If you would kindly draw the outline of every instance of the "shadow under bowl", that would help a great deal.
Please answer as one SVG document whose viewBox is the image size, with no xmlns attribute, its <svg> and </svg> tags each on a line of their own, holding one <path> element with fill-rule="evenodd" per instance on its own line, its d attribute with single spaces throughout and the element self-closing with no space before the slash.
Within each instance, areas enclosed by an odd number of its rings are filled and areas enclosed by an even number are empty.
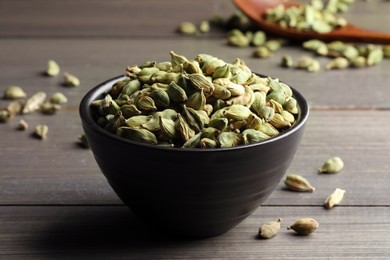
<svg viewBox="0 0 390 260">
<path fill-rule="evenodd" d="M 215 236 L 226 232 L 238 224 L 255 211 L 269 196 L 283 177 L 292 160 L 300 142 L 309 113 L 308 105 L 304 97 L 293 88 L 293 95 L 299 105 L 299 112 L 297 120 L 294 126 L 275 137 L 258 143 L 228 148 L 209 149 L 169 148 L 135 142 L 114 135 L 100 127 L 95 121 L 90 105 L 93 100 L 99 99 L 122 77 L 116 77 L 101 84 L 89 91 L 82 100 L 80 106 L 80 115 L 84 131 L 98 165 L 113 189 L 123 202 L 140 218 L 162 230 L 171 234 L 187 237 L 199 238 Z"/>
</svg>

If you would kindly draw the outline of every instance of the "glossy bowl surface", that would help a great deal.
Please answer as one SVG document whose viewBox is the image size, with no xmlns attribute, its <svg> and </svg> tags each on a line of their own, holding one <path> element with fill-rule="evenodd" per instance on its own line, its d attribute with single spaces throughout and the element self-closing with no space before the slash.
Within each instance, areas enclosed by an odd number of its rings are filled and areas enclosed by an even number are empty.
<svg viewBox="0 0 390 260">
<path fill-rule="evenodd" d="M 137 216 L 149 223 L 171 234 L 189 237 L 209 237 L 224 233 L 238 224 L 255 211 L 269 196 L 283 177 L 292 160 L 300 142 L 309 113 L 308 104 L 302 95 L 293 88 L 293 94 L 299 105 L 299 116 L 294 126 L 277 136 L 259 143 L 228 148 L 208 149 L 194 149 L 168 148 L 139 143 L 116 136 L 101 128 L 94 120 L 90 105 L 92 101 L 102 97 L 120 77 L 116 77 L 101 84 L 89 91 L 82 100 L 80 106 L 80 114 L 82 125 L 94 156 L 101 170 L 116 193 L 126 205 L 130 207 Z"/>
</svg>

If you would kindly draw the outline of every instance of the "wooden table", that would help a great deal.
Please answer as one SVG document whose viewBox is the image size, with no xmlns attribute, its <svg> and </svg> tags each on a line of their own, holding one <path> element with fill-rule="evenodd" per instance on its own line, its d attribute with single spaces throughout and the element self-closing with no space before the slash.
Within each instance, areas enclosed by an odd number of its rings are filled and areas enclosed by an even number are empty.
<svg viewBox="0 0 390 260">
<path fill-rule="evenodd" d="M 36 113 L 14 118 L 11 122 L 0 125 L 0 259 L 109 259 L 113 258 L 172 259 L 196 258 L 207 259 L 390 259 L 390 59 L 372 68 L 311 73 L 278 67 L 281 56 L 287 53 L 297 57 L 308 53 L 298 46 L 286 46 L 269 59 L 262 60 L 251 58 L 252 48 L 233 48 L 225 45 L 223 32 L 214 29 L 209 35 L 197 37 L 184 37 L 175 33 L 176 25 L 185 20 L 197 23 L 218 13 L 228 16 L 234 12 L 234 5 L 229 1 L 153 0 L 133 1 L 129 0 L 93 1 L 2 0 L 0 6 L 0 92 L 10 85 L 21 85 L 29 95 L 43 90 L 49 95 L 59 90 L 69 97 L 69 103 L 54 116 L 46 116 Z M 213 238 L 198 240 L 181 240 L 158 232 L 136 220 L 132 213 L 116 196 L 99 170 L 91 152 L 78 146 L 77 139 L 82 132 L 78 111 L 78 104 L 85 93 L 100 82 L 122 73 L 127 65 L 139 64 L 152 59 L 160 61 L 169 59 L 169 50 L 191 57 L 199 53 L 209 53 L 230 62 L 237 57 L 243 58 L 254 71 L 282 79 L 298 89 L 307 99 L 311 107 L 311 112 L 303 140 L 288 172 L 300 174 L 310 180 L 316 188 L 315 193 L 298 193 L 285 191 L 282 181 L 263 206 L 230 232 Z M 389 1 L 374 0 L 367 2 L 358 0 L 345 16 L 350 21 L 366 28 L 388 31 L 390 5 Z M 73 89 L 62 86 L 62 76 L 51 78 L 42 76 L 49 58 L 57 60 L 63 70 L 79 76 L 82 85 Z M 307 237 L 296 236 L 285 228 L 299 217 L 314 217 L 321 224 L 317 232 Z M 255 239 L 260 224 L 283 217 L 282 231 L 270 240 Z M 317 169 L 324 160 L 337 154 L 345 161 L 344 171 L 332 175 L 318 174 Z M 323 209 L 324 199 L 337 187 L 345 189 L 346 194 L 342 204 L 330 210 Z M 31 136 L 32 130 L 39 122 L 49 125 L 48 140 L 41 141 Z M 30 128 L 24 132 L 15 129 L 21 117 L 29 123 Z M 319 58 L 322 65 L 327 62 L 327 58 Z M 0 100 L 1 107 L 9 102 Z"/>
</svg>

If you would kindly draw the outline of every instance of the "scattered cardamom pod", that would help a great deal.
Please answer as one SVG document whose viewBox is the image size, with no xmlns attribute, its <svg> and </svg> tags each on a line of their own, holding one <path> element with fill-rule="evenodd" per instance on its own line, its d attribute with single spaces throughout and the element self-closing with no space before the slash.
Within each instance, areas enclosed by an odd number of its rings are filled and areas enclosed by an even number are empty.
<svg viewBox="0 0 390 260">
<path fill-rule="evenodd" d="M 80 80 L 74 75 L 67 72 L 64 72 L 64 77 L 65 79 L 64 84 L 65 86 L 76 87 L 80 85 Z"/>
<path fill-rule="evenodd" d="M 311 218 L 300 218 L 293 224 L 291 226 L 287 227 L 287 230 L 293 230 L 299 235 L 305 236 L 310 234 L 314 232 L 318 228 L 319 224 L 315 219 Z"/>
<path fill-rule="evenodd" d="M 78 139 L 78 142 L 80 146 L 84 148 L 89 149 L 90 147 L 89 143 L 85 135 L 86 134 L 81 134 Z"/>
<path fill-rule="evenodd" d="M 26 94 L 22 88 L 18 86 L 10 86 L 5 89 L 3 97 L 5 99 L 14 99 L 25 98 L 27 96 Z"/>
<path fill-rule="evenodd" d="M 0 123 L 4 123 L 8 122 L 11 118 L 11 116 L 8 110 L 4 109 L 1 109 L 0 112 Z"/>
<path fill-rule="evenodd" d="M 286 68 L 290 68 L 293 67 L 294 62 L 293 61 L 292 57 L 289 55 L 284 55 L 281 60 L 281 66 Z"/>
<path fill-rule="evenodd" d="M 61 106 L 59 104 L 55 104 L 50 102 L 45 102 L 40 105 L 40 109 L 39 109 L 41 113 L 49 115 L 55 114 L 57 111 L 61 109 Z"/>
<path fill-rule="evenodd" d="M 333 193 L 328 196 L 324 203 L 324 207 L 328 209 L 329 209 L 339 204 L 342 200 L 346 191 L 342 189 L 336 188 L 336 189 Z"/>
<path fill-rule="evenodd" d="M 333 60 L 326 64 L 325 68 L 328 70 L 335 69 L 344 69 L 349 67 L 349 63 L 348 59 L 347 59 L 343 57 L 338 57 L 334 59 Z"/>
<path fill-rule="evenodd" d="M 60 92 L 58 92 L 54 93 L 50 98 L 49 101 L 50 103 L 55 104 L 61 105 L 67 103 L 68 99 L 67 98 L 64 94 Z"/>
<path fill-rule="evenodd" d="M 340 157 L 332 157 L 324 162 L 322 166 L 319 168 L 319 172 L 322 173 L 336 173 L 342 170 L 344 166 L 344 163 Z"/>
<path fill-rule="evenodd" d="M 60 68 L 58 64 L 55 60 L 50 59 L 50 60 L 47 61 L 47 64 L 46 75 L 52 77 L 57 76 L 60 72 Z"/>
<path fill-rule="evenodd" d="M 273 237 L 279 232 L 281 225 L 281 223 L 282 219 L 280 218 L 276 221 L 272 221 L 265 224 L 263 224 L 260 226 L 258 234 L 260 238 L 268 239 Z"/>
<path fill-rule="evenodd" d="M 34 134 L 37 138 L 42 139 L 42 140 L 47 138 L 47 134 L 49 129 L 48 130 L 48 126 L 43 124 L 40 124 L 36 126 Z"/>
<path fill-rule="evenodd" d="M 199 25 L 199 31 L 202 33 L 208 33 L 210 30 L 210 25 L 208 21 L 206 20 L 202 21 L 201 21 Z"/>
<path fill-rule="evenodd" d="M 293 174 L 288 174 L 285 179 L 284 182 L 285 186 L 291 190 L 301 192 L 313 192 L 315 189 L 309 182 L 307 179 L 299 175 Z"/>
<path fill-rule="evenodd" d="M 179 25 L 178 30 L 178 32 L 185 35 L 193 35 L 197 33 L 197 28 L 194 23 L 188 22 L 183 22 Z"/>
<path fill-rule="evenodd" d="M 19 122 L 18 127 L 17 125 L 17 129 L 23 131 L 27 129 L 28 129 L 28 124 L 25 120 L 21 119 Z"/>
<path fill-rule="evenodd" d="M 43 102 L 45 101 L 46 97 L 46 93 L 41 91 L 40 91 L 36 93 L 27 100 L 23 108 L 22 113 L 25 114 L 31 113 L 38 110 Z"/>
</svg>

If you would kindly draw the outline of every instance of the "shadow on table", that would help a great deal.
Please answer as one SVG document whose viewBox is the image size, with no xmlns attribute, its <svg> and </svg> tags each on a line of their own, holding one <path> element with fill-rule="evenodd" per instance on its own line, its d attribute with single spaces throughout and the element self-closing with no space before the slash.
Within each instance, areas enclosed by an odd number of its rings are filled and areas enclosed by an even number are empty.
<svg viewBox="0 0 390 260">
<path fill-rule="evenodd" d="M 142 256 L 141 252 L 151 252 L 155 249 L 163 249 L 163 251 L 179 249 L 182 247 L 191 247 L 192 244 L 199 244 L 196 239 L 189 239 L 173 237 L 156 230 L 139 219 L 125 206 L 107 206 L 103 207 L 87 206 L 73 207 L 67 210 L 64 208 L 61 216 L 48 223 L 48 228 L 43 231 L 38 240 L 34 242 L 34 249 L 40 251 L 57 252 L 61 252 L 67 255 L 77 256 L 79 253 L 85 255 L 86 252 L 99 255 L 99 252 L 118 252 L 129 253 Z"/>
</svg>

